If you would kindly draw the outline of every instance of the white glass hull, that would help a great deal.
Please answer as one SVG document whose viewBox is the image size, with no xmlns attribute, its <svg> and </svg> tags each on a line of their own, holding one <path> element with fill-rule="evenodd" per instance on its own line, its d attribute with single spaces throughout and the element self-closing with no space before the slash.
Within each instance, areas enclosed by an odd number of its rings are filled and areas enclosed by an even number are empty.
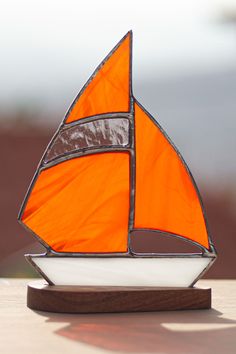
<svg viewBox="0 0 236 354">
<path fill-rule="evenodd" d="M 57 285 L 103 286 L 139 286 L 162 287 L 188 287 L 194 284 L 202 274 L 213 262 L 215 258 L 204 256 L 190 256 L 142 257 L 92 257 L 66 256 L 28 255 L 26 257 L 42 276 L 52 284 Z"/>
</svg>

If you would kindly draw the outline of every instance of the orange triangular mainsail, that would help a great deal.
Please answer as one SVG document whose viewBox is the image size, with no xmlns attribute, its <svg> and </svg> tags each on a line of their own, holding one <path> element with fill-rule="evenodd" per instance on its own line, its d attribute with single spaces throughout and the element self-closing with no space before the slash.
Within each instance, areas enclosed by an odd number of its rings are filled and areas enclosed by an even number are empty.
<svg viewBox="0 0 236 354">
<path fill-rule="evenodd" d="M 135 103 L 135 128 L 136 158 L 135 213 L 134 228 L 144 228 L 160 230 L 179 235 L 196 242 L 209 250 L 209 241 L 202 209 L 197 192 L 192 179 L 187 169 L 182 160 L 159 126 L 153 121 L 139 104 Z"/>
<path fill-rule="evenodd" d="M 130 79 L 131 41 L 131 32 L 128 33 L 111 52 L 98 68 L 81 91 L 70 109 L 64 121 L 67 123 L 86 117 L 101 114 L 115 112 L 128 112 L 130 109 Z"/>
</svg>

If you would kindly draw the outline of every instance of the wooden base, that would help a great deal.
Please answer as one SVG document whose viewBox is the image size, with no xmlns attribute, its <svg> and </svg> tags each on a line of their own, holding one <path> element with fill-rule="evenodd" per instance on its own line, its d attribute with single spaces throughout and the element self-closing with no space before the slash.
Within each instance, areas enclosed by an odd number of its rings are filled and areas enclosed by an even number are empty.
<svg viewBox="0 0 236 354">
<path fill-rule="evenodd" d="M 74 286 L 53 286 L 49 285 L 44 281 L 34 281 L 28 285 L 27 300 L 27 306 L 34 310 L 63 313 L 98 313 L 121 312 L 136 312 L 174 310 L 182 310 L 207 309 L 211 308 L 211 289 L 189 288 L 163 288 L 141 287 L 108 287 L 102 286 L 96 287 Z"/>
</svg>

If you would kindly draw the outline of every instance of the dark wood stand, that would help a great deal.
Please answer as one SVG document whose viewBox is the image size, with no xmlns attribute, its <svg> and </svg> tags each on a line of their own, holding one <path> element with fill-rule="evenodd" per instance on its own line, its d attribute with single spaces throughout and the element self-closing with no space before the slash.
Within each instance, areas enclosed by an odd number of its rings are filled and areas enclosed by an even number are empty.
<svg viewBox="0 0 236 354">
<path fill-rule="evenodd" d="M 189 288 L 163 288 L 141 287 L 111 287 L 99 286 L 95 287 L 89 286 L 53 286 L 49 285 L 44 281 L 35 281 L 28 284 L 27 299 L 27 306 L 34 310 L 63 313 L 98 313 L 121 312 L 133 312 L 181 310 L 207 309 L 211 308 L 211 289 Z"/>
</svg>

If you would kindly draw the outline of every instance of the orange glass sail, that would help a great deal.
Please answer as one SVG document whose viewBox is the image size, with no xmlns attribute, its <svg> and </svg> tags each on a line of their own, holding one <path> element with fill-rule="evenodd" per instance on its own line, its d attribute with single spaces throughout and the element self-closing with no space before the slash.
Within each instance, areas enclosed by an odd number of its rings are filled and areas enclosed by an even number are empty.
<svg viewBox="0 0 236 354">
<path fill-rule="evenodd" d="M 136 168 L 135 213 L 134 228 L 140 228 L 157 229 L 179 235 L 196 242 L 209 250 L 209 244 L 207 231 L 200 201 L 191 177 L 184 164 L 171 144 L 158 126 L 151 119 L 139 104 L 135 103 L 135 131 L 136 153 Z"/>
<path fill-rule="evenodd" d="M 129 251 L 128 234 L 134 229 L 153 229 L 181 236 L 198 244 L 209 250 L 210 246 L 204 217 L 200 200 L 195 184 L 187 167 L 178 153 L 157 123 L 131 95 L 131 31 L 116 46 L 93 74 L 72 105 L 61 126 L 52 140 L 39 165 L 38 170 L 20 213 L 19 219 L 39 237 L 44 244 L 56 252 L 73 253 L 122 253 Z M 86 117 L 93 117 L 85 120 L 79 120 Z M 102 117 L 98 114 L 108 114 Z"/>
<path fill-rule="evenodd" d="M 113 50 L 91 77 L 89 81 L 82 90 L 73 104 L 65 120 L 65 123 L 69 123 L 84 117 L 92 116 L 105 113 L 118 112 L 128 112 L 130 103 L 130 83 L 131 37 L 131 32 L 129 32 Z"/>
<path fill-rule="evenodd" d="M 126 252 L 127 248 L 129 209 L 129 152 L 107 152 L 80 157 L 63 162 L 40 172 L 28 198 L 21 220 L 30 229 L 55 251 L 60 252 L 89 252 L 93 253 Z"/>
</svg>

